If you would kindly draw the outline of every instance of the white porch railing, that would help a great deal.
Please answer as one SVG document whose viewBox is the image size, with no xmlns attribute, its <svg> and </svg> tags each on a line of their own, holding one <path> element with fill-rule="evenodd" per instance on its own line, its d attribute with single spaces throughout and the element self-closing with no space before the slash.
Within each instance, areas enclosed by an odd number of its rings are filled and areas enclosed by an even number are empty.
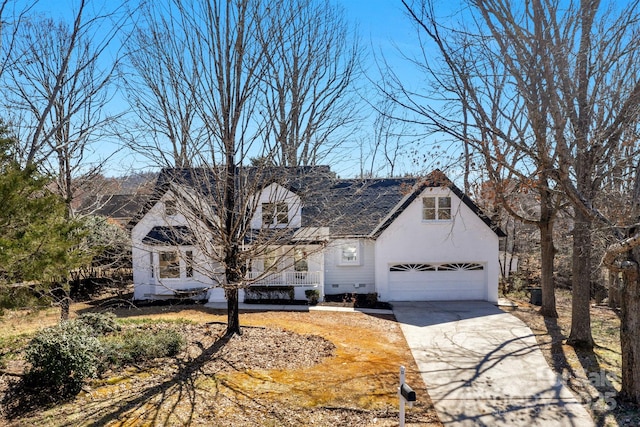
<svg viewBox="0 0 640 427">
<path fill-rule="evenodd" d="M 317 271 L 297 272 L 299 271 L 284 271 L 282 272 L 270 273 L 266 275 L 262 272 L 247 272 L 247 279 L 252 281 L 251 285 L 266 286 L 301 286 L 318 285 L 320 284 L 321 272 Z"/>
</svg>

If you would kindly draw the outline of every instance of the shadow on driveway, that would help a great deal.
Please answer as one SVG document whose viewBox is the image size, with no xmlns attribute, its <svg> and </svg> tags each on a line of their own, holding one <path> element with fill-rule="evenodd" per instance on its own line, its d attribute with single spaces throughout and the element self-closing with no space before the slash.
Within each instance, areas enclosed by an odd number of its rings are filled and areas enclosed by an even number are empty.
<svg viewBox="0 0 640 427">
<path fill-rule="evenodd" d="M 393 309 L 437 411 L 443 423 L 448 426 L 510 426 L 569 426 L 584 427 L 593 426 L 593 422 L 587 412 L 547 364 L 531 330 L 521 321 L 490 303 L 481 301 L 439 301 L 435 302 L 394 302 Z"/>
</svg>

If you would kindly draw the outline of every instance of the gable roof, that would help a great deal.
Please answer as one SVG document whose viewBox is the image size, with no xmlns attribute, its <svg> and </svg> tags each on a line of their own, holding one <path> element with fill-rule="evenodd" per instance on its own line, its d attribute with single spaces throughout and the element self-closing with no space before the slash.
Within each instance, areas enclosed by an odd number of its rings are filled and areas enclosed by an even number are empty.
<svg viewBox="0 0 640 427">
<path fill-rule="evenodd" d="M 147 194 L 106 194 L 88 198 L 84 201 L 78 210 L 82 212 L 89 212 L 92 214 L 111 218 L 124 225 L 135 216 L 147 202 L 151 196 Z"/>
<path fill-rule="evenodd" d="M 241 168 L 235 188 L 251 188 L 254 192 L 276 183 L 299 195 L 302 201 L 302 227 L 329 227 L 331 235 L 335 237 L 364 237 L 377 238 L 427 187 L 447 187 L 488 226 L 500 237 L 505 236 L 504 232 L 484 214 L 478 206 L 449 180 L 443 172 L 436 170 L 423 178 L 387 178 L 341 179 L 336 177 L 327 166 L 305 166 L 297 167 Z M 159 176 L 154 195 L 130 222 L 128 226 L 133 227 L 170 188 L 172 184 L 184 185 L 195 189 L 205 197 L 214 197 L 216 173 L 210 169 L 198 168 L 194 169 L 163 169 Z"/>
<path fill-rule="evenodd" d="M 377 238 L 417 197 L 419 197 L 426 188 L 434 188 L 443 187 L 448 188 L 477 216 L 499 237 L 506 237 L 506 233 L 494 222 L 472 201 L 470 197 L 465 194 L 440 170 L 436 169 L 424 178 L 419 180 L 411 191 L 407 193 L 406 197 L 397 204 L 393 210 L 389 212 L 388 216 L 372 231 L 371 237 Z"/>
</svg>

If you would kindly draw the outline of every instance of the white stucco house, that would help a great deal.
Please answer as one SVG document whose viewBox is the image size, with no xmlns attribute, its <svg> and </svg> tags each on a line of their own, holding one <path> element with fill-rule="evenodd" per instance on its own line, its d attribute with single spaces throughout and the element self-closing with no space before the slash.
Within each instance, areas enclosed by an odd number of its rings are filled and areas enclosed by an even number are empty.
<svg viewBox="0 0 640 427">
<path fill-rule="evenodd" d="M 243 246 L 257 245 L 266 231 L 280 233 L 276 243 L 248 262 L 244 272 L 247 283 L 255 287 L 278 287 L 290 289 L 297 299 L 305 299 L 306 289 L 317 289 L 321 298 L 329 294 L 356 293 L 376 293 L 380 301 L 435 300 L 480 300 L 498 302 L 499 240 L 504 234 L 479 208 L 438 170 L 423 178 L 338 179 L 332 174 L 327 166 L 298 168 L 278 168 L 280 172 L 262 180 L 251 200 L 254 208 L 247 211 L 249 227 L 255 232 L 255 239 L 244 238 Z M 138 300 L 169 298 L 179 294 L 199 293 L 212 302 L 224 301 L 222 269 L 210 254 L 216 254 L 215 239 L 210 236 L 211 225 L 216 221 L 215 209 L 206 210 L 194 221 L 189 209 L 202 202 L 184 182 L 172 182 L 176 170 L 164 170 L 160 175 L 155 196 L 130 222 L 135 290 L 134 298 Z"/>
</svg>

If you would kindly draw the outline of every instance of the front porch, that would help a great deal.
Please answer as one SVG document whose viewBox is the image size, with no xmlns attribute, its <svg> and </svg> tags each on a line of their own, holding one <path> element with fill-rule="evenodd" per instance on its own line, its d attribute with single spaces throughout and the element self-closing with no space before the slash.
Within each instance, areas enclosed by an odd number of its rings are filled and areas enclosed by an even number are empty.
<svg viewBox="0 0 640 427">
<path fill-rule="evenodd" d="M 298 300 L 306 300 L 307 298 L 305 291 L 310 289 L 314 289 L 318 290 L 320 300 L 324 298 L 323 271 L 285 271 L 268 273 L 253 271 L 247 273 L 246 278 L 248 283 L 250 283 L 249 288 L 255 287 L 259 287 L 279 289 L 284 288 L 291 289 L 293 294 L 291 299 Z M 241 295 L 241 301 L 244 300 L 245 294 Z"/>
<path fill-rule="evenodd" d="M 322 271 L 284 271 L 271 273 L 257 272 L 253 271 L 247 273 L 246 277 L 251 286 L 273 286 L 316 287 L 323 283 L 322 278 Z"/>
</svg>

